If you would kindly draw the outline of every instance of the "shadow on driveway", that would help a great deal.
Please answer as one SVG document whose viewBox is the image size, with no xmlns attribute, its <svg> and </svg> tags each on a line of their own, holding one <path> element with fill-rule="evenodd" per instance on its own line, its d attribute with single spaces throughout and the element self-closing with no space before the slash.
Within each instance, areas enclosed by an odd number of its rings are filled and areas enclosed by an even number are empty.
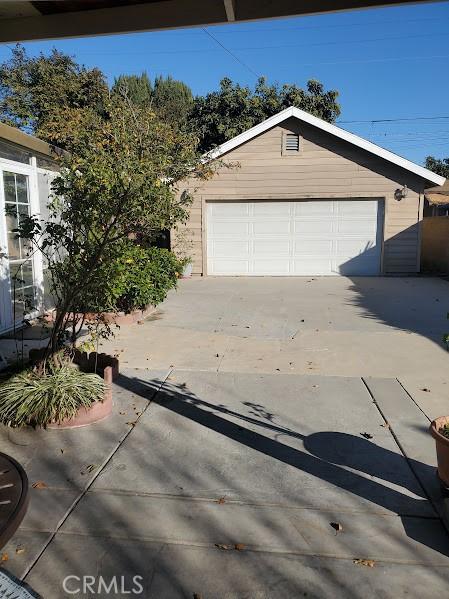
<svg viewBox="0 0 449 599">
<path fill-rule="evenodd" d="M 416 488 L 420 489 L 422 499 L 417 499 L 374 480 L 357 474 L 355 470 L 399 486 L 410 486 L 405 475 L 406 464 L 402 456 L 367 440 L 349 434 L 329 431 L 315 433 L 305 436 L 287 428 L 276 426 L 273 421 L 275 415 L 265 410 L 262 405 L 246 402 L 259 417 L 255 418 L 233 411 L 222 405 L 216 405 L 200 399 L 188 390 L 185 385 L 174 385 L 167 382 L 156 394 L 153 382 L 121 376 L 118 382 L 125 388 L 131 389 L 168 410 L 280 462 L 294 467 L 386 509 L 395 512 L 400 516 L 406 533 L 408 537 L 444 555 L 449 557 L 449 537 L 445 535 L 435 539 L 434 529 L 420 526 L 418 518 L 409 515 L 416 513 L 416 504 L 429 499 L 421 486 L 409 490 L 416 494 Z M 302 440 L 307 453 L 230 421 L 225 416 L 237 419 L 242 423 L 254 424 L 278 435 Z M 436 472 L 432 466 L 410 459 L 413 472 Z M 397 513 L 397 504 L 405 506 L 404 513 Z"/>
</svg>

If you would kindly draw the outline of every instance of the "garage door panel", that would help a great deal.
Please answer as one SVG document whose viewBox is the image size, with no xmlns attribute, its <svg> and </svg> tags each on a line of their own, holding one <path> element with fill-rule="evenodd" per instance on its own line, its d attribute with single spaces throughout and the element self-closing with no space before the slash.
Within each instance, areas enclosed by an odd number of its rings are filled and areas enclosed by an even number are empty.
<svg viewBox="0 0 449 599">
<path fill-rule="evenodd" d="M 305 216 L 310 216 L 321 215 L 328 216 L 333 214 L 334 210 L 334 202 L 326 200 L 320 200 L 316 201 L 310 201 L 294 202 L 294 215 L 302 217 Z"/>
<path fill-rule="evenodd" d="M 335 233 L 342 235 L 360 235 L 369 236 L 375 239 L 377 232 L 377 223 L 369 220 L 355 219 L 348 220 L 338 219 L 335 223 Z"/>
<path fill-rule="evenodd" d="M 340 216 L 352 218 L 365 216 L 369 217 L 377 214 L 378 206 L 378 202 L 374 201 L 358 200 L 352 200 L 348 201 L 344 201 L 336 202 L 337 206 L 337 211 Z"/>
<path fill-rule="evenodd" d="M 375 241 L 367 241 L 363 239 L 339 239 L 335 241 L 335 253 L 340 256 L 351 256 L 353 257 L 366 252 L 370 250 L 375 249 Z"/>
<path fill-rule="evenodd" d="M 236 218 L 244 216 L 249 216 L 250 204 L 245 202 L 231 202 L 215 203 L 216 202 L 208 204 L 208 212 L 209 216 L 218 218 L 223 217 L 225 218 L 228 217 Z"/>
<path fill-rule="evenodd" d="M 252 273 L 259 275 L 270 275 L 274 272 L 278 275 L 287 275 L 291 274 L 288 260 L 271 258 L 271 259 L 259 258 L 253 263 Z"/>
<path fill-rule="evenodd" d="M 332 240 L 301 239 L 295 239 L 293 249 L 295 255 L 301 254 L 309 256 L 327 256 L 331 255 L 332 251 Z"/>
<path fill-rule="evenodd" d="M 375 275 L 380 273 L 381 240 L 383 212 L 382 204 L 375 200 L 349 200 L 311 200 L 284 202 L 232 202 L 212 203 L 207 206 L 207 273 L 214 275 L 294 276 L 325 275 Z"/>
<path fill-rule="evenodd" d="M 290 254 L 291 243 L 287 240 L 265 239 L 256 239 L 253 243 L 253 251 L 255 255 L 260 256 L 264 256 L 268 255 L 275 256 L 281 256 L 288 257 Z"/>
<path fill-rule="evenodd" d="M 290 230 L 290 220 L 270 220 L 266 222 L 261 222 L 253 221 L 253 231 L 255 235 L 271 234 L 276 235 L 288 235 Z"/>
<path fill-rule="evenodd" d="M 226 258 L 230 257 L 243 258 L 249 258 L 250 250 L 249 246 L 249 242 L 237 242 L 222 240 L 224 241 L 217 241 L 209 242 L 208 247 L 208 255 L 212 255 L 218 258 Z"/>
<path fill-rule="evenodd" d="M 285 217 L 286 219 L 290 219 L 291 209 L 291 202 L 261 202 L 259 203 L 254 203 L 252 216 L 256 218 L 260 216 L 276 216 L 276 218 L 280 218 Z"/>
<path fill-rule="evenodd" d="M 208 221 L 208 231 L 209 235 L 215 236 L 230 237 L 234 239 L 238 236 L 248 236 L 250 232 L 250 223 L 246 222 L 238 222 L 233 219 L 228 221 Z"/>
<path fill-rule="evenodd" d="M 211 261 L 208 260 L 208 271 L 213 270 L 213 274 L 218 275 L 250 275 L 251 273 L 249 269 L 249 262 L 244 260 L 228 259 L 222 259 L 218 258 Z"/>
</svg>

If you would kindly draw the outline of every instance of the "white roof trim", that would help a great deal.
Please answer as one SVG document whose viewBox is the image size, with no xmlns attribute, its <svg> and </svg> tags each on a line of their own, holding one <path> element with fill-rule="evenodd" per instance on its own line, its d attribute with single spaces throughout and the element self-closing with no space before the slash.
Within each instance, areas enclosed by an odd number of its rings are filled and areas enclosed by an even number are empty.
<svg viewBox="0 0 449 599">
<path fill-rule="evenodd" d="M 379 146 L 356 135 L 327 122 L 295 107 L 289 107 L 212 150 L 204 156 L 208 159 L 215 159 L 273 127 L 290 117 L 294 117 L 344 140 L 405 169 L 421 177 L 438 185 L 443 185 L 445 178 L 429 170 Z"/>
</svg>

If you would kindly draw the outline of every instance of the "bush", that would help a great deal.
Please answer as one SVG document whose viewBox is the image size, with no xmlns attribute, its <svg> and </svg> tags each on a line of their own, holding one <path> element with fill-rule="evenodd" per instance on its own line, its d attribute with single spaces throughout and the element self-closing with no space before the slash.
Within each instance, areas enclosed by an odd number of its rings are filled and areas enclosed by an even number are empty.
<svg viewBox="0 0 449 599">
<path fill-rule="evenodd" d="M 74 417 L 80 407 L 90 408 L 93 403 L 104 400 L 105 384 L 102 378 L 97 375 L 82 372 L 70 362 L 57 363 L 49 360 L 45 372 L 39 372 L 34 369 L 28 369 L 13 375 L 8 379 L 0 384 L 0 422 L 8 426 L 17 427 L 29 424 L 36 426 L 45 426 L 50 423 L 55 422 L 59 423 L 66 419 Z"/>
<path fill-rule="evenodd" d="M 169 290 L 176 287 L 178 276 L 182 269 L 182 265 L 173 253 L 168 250 L 159 248 L 144 248 L 134 245 L 129 249 L 122 262 L 125 266 L 121 292 L 116 301 L 117 308 L 125 312 L 130 312 L 134 309 L 142 309 L 149 305 L 157 305 L 165 299 Z"/>
<path fill-rule="evenodd" d="M 97 272 L 97 276 L 90 286 L 84 289 L 79 299 L 73 308 L 73 312 L 99 312 L 122 311 L 128 313 L 136 309 L 143 309 L 149 305 L 157 305 L 164 300 L 169 290 L 176 287 L 178 276 L 183 268 L 182 262 L 169 250 L 154 247 L 146 248 L 126 241 L 117 258 L 104 261 Z"/>
</svg>

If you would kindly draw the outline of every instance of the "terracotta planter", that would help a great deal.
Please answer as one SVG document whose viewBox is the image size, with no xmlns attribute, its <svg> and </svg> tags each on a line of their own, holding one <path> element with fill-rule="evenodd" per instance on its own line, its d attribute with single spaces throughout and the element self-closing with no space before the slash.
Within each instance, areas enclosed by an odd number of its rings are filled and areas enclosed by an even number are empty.
<svg viewBox="0 0 449 599">
<path fill-rule="evenodd" d="M 449 423 L 449 416 L 443 416 L 433 420 L 430 426 L 430 432 L 434 438 L 436 443 L 436 449 L 438 469 L 437 472 L 441 483 L 445 491 L 449 493 L 449 438 L 443 435 L 439 431 L 440 428 Z"/>
<path fill-rule="evenodd" d="M 96 321 L 100 314 L 103 321 L 109 324 L 115 324 L 120 326 L 133 324 L 144 319 L 153 313 L 157 309 L 153 306 L 148 306 L 143 310 L 135 310 L 130 313 L 121 312 L 85 313 L 85 319 L 87 322 L 92 321 Z M 51 323 L 55 317 L 54 311 L 46 314 L 46 320 Z M 82 315 L 79 314 L 74 315 L 78 318 Z M 71 317 L 73 319 L 72 314 Z"/>
<path fill-rule="evenodd" d="M 89 425 L 104 419 L 110 415 L 112 411 L 112 381 L 119 375 L 119 364 L 117 359 L 106 354 L 98 354 L 94 351 L 89 354 L 85 352 L 76 351 L 74 359 L 74 363 L 78 365 L 83 372 L 96 372 L 103 377 L 106 384 L 106 387 L 103 401 L 96 402 L 89 408 L 80 408 L 77 413 L 73 418 L 64 420 L 60 423 L 52 423 L 46 426 L 51 429 L 69 429 L 81 427 Z M 40 359 L 44 350 L 35 349 L 30 351 L 30 360 L 35 361 Z"/>
</svg>

